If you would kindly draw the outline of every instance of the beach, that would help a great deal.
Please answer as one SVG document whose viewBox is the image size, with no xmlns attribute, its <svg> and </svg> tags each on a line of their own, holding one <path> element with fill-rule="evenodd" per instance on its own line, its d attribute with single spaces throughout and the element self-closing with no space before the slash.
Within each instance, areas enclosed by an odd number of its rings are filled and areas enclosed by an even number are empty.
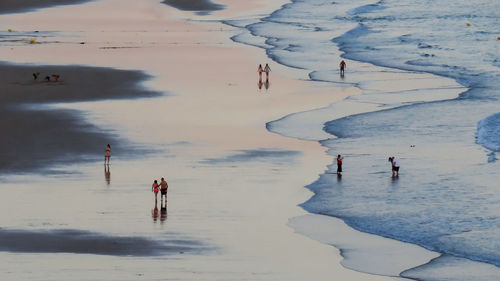
<svg viewBox="0 0 500 281">
<path fill-rule="evenodd" d="M 407 98 L 384 106 L 389 109 L 408 103 L 456 98 L 464 89 L 455 83 L 429 74 L 393 72 L 348 60 L 347 80 L 332 84 L 319 76 L 326 74 L 279 63 L 271 53 L 254 46 L 262 43 L 240 44 L 235 38 L 246 38 L 238 22 L 253 21 L 280 8 L 285 1 L 148 1 L 120 0 L 66 2 L 75 5 L 53 6 L 49 0 L 43 10 L 0 15 L 1 86 L 1 129 L 0 196 L 7 204 L 0 204 L 0 280 L 409 280 L 421 272 L 406 272 L 443 255 L 419 246 L 358 231 L 327 211 L 323 214 L 314 210 L 318 191 L 311 183 L 330 185 L 337 180 L 329 175 L 332 155 L 338 152 L 328 144 L 337 141 L 332 131 L 322 131 L 326 122 L 379 109 L 365 93 L 413 91 L 424 81 L 433 93 L 423 97 L 410 92 Z M 167 206 L 155 201 L 150 184 L 164 176 L 169 185 Z M 342 183 L 348 186 L 354 162 L 365 172 L 362 156 L 345 144 L 347 174 Z M 271 64 L 269 80 L 259 81 L 257 66 Z M 112 148 L 111 165 L 103 165 L 104 149 L 109 142 Z M 370 76 L 374 81 L 367 90 L 361 88 L 355 80 Z M 348 77 L 351 66 L 369 70 Z M 16 5 L 10 4 L 2 11 L 18 11 Z M 41 72 L 40 78 L 33 79 L 32 72 Z M 386 151 L 377 151 L 377 158 Z M 61 75 L 55 82 L 53 74 Z M 43 81 L 48 74 L 51 81 Z"/>
</svg>

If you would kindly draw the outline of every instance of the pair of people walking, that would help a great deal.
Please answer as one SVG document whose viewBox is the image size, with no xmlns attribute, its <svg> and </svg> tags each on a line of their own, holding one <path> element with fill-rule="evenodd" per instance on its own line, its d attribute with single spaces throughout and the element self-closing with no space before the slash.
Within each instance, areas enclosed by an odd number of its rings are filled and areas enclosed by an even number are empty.
<svg viewBox="0 0 500 281">
<path fill-rule="evenodd" d="M 264 68 L 263 69 L 261 64 L 260 63 L 258 68 L 259 78 L 260 82 L 262 79 L 262 73 L 265 72 L 266 74 L 266 82 L 269 78 L 269 74 L 271 71 L 271 69 L 267 63 L 266 64 Z"/>
<path fill-rule="evenodd" d="M 154 180 L 153 184 L 152 185 L 152 192 L 154 192 L 155 196 L 155 201 L 157 201 L 157 195 L 160 190 L 161 194 L 161 198 L 160 199 L 163 203 L 163 197 L 165 197 L 165 204 L 167 200 L 167 196 L 168 184 L 164 178 L 162 176 L 160 184 L 158 184 L 157 180 Z"/>
</svg>

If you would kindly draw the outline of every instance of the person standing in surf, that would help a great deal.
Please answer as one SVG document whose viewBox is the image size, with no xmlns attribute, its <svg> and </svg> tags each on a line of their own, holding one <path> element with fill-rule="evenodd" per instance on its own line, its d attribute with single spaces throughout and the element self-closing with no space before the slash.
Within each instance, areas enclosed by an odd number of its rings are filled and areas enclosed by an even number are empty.
<svg viewBox="0 0 500 281">
<path fill-rule="evenodd" d="M 340 175 L 341 175 L 342 171 L 342 163 L 343 157 L 341 157 L 340 153 L 337 158 L 337 174 Z"/>
<path fill-rule="evenodd" d="M 390 157 L 389 158 L 389 162 L 391 162 L 392 170 L 392 177 L 398 177 L 399 175 L 399 170 L 400 166 L 399 163 L 394 156 Z"/>
<path fill-rule="evenodd" d="M 344 60 L 341 61 L 339 67 L 340 65 L 340 75 L 342 76 L 344 75 L 344 71 L 346 66 L 346 64 Z"/>
</svg>

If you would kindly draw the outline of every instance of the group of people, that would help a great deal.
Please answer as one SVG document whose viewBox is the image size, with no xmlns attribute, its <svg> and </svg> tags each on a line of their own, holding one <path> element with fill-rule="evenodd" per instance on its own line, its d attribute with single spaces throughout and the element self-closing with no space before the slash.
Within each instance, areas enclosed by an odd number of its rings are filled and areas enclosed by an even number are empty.
<svg viewBox="0 0 500 281">
<path fill-rule="evenodd" d="M 45 81 L 50 82 L 48 81 L 52 81 L 51 78 L 52 75 L 53 81 L 58 82 L 60 77 L 60 75 L 58 74 L 52 74 L 51 76 L 45 76 Z M 36 80 L 37 80 L 40 74 L 40 72 L 35 72 L 31 75 L 33 75 L 33 79 Z"/>
<path fill-rule="evenodd" d="M 154 182 L 152 185 L 152 191 L 154 192 L 155 196 L 155 201 L 157 201 L 157 196 L 158 192 L 161 192 L 161 196 L 160 200 L 163 200 L 163 197 L 165 197 L 165 201 L 166 203 L 167 194 L 168 184 L 164 178 L 162 176 L 160 184 L 158 184 L 157 180 L 154 180 Z M 111 148 L 110 144 L 107 144 L 105 151 L 104 162 L 105 166 L 107 165 L 109 166 L 111 154 Z M 105 172 L 106 176 L 107 176 L 109 172 L 109 167 L 107 171 L 105 167 Z"/>
<path fill-rule="evenodd" d="M 388 161 L 391 162 L 392 170 L 392 177 L 398 177 L 399 175 L 399 170 L 400 166 L 398 161 L 397 160 L 394 156 L 392 156 L 388 158 Z M 341 176 L 342 172 L 342 168 L 343 158 L 340 154 L 337 157 L 337 175 L 340 176 Z"/>
</svg>

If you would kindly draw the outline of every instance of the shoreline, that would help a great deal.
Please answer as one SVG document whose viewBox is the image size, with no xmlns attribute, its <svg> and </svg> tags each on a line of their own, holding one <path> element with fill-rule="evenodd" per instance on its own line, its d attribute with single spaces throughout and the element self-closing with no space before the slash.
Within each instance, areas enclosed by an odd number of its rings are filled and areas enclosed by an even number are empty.
<svg viewBox="0 0 500 281">
<path fill-rule="evenodd" d="M 122 101 L 71 104 L 61 106 L 92 112 L 90 119 L 96 116 L 112 124 L 119 124 L 125 135 L 134 141 L 146 141 L 169 144 L 171 159 L 161 154 L 151 159 L 113 162 L 113 179 L 108 189 L 120 192 L 114 196 L 121 202 L 136 196 L 136 201 L 125 207 L 112 202 L 99 194 L 107 191 L 86 190 L 86 185 L 99 186 L 92 177 L 97 174 L 90 165 L 78 165 L 92 179 L 74 180 L 75 192 L 82 197 L 95 199 L 93 207 L 104 214 L 97 216 L 83 206 L 76 209 L 78 214 L 84 214 L 79 223 L 59 217 L 52 209 L 36 218 L 38 228 L 39 222 L 49 219 L 52 224 L 66 224 L 78 229 L 103 228 L 106 233 L 121 230 L 127 233 L 145 232 L 150 235 L 161 235 L 165 230 L 162 225 L 149 226 L 137 212 L 142 202 L 151 205 L 151 194 L 146 195 L 136 187 L 150 182 L 152 176 L 163 175 L 167 166 L 175 200 L 169 202 L 168 229 L 184 233 L 195 233 L 217 245 L 224 245 L 222 256 L 188 256 L 167 261 L 173 278 L 196 279 L 201 276 L 188 271 L 206 272 L 208 278 L 217 276 L 259 278 L 266 281 L 271 277 L 290 280 L 301 280 L 312 276 L 319 280 L 331 280 L 332 276 L 342 276 L 346 280 L 393 280 L 384 277 L 353 272 L 341 266 L 332 267 L 332 263 L 340 260 L 332 247 L 312 240 L 308 236 L 289 234 L 294 231 L 287 225 L 287 220 L 309 214 L 305 210 L 292 204 L 299 204 L 311 194 L 304 187 L 330 160 L 318 143 L 299 141 L 269 133 L 262 124 L 294 110 L 301 111 L 332 101 L 332 95 L 338 100 L 358 92 L 352 90 L 334 92 L 328 87 L 322 88 L 306 81 L 293 81 L 290 77 L 295 72 L 279 65 L 273 66 L 270 91 L 258 91 L 255 78 L 250 83 L 246 77 L 255 74 L 255 62 L 268 60 L 262 51 L 246 47 L 235 47 L 222 39 L 214 38 L 212 34 L 193 28 L 190 32 L 202 36 L 201 44 L 183 37 L 180 33 L 173 39 L 186 45 L 177 47 L 159 43 L 178 55 L 195 54 L 202 49 L 205 53 L 192 61 L 169 55 L 168 65 L 185 66 L 186 70 L 154 64 L 156 57 L 145 57 L 143 64 L 126 58 L 139 54 L 140 49 L 117 49 L 92 59 L 96 46 L 102 47 L 102 36 L 93 37 L 79 62 L 99 65 L 109 63 L 115 67 L 141 69 L 158 78 L 147 83 L 156 91 L 160 89 L 171 91 L 177 94 L 157 101 L 137 100 L 134 104 L 134 117 L 150 121 L 135 120 L 127 114 L 131 109 Z M 277 147 L 292 158 L 281 158 L 280 153 L 265 159 L 259 166 L 254 155 L 247 155 L 241 159 L 241 150 L 262 152 Z M 220 63 L 224 68 L 239 64 L 224 79 L 209 70 L 212 63 Z M 48 52 L 50 46 L 39 45 L 43 55 L 34 60 L 65 62 L 64 56 L 55 58 Z M 107 213 L 116 212 L 127 218 L 125 226 L 114 222 Z M 18 222 L 8 222 L 17 226 L 33 216 L 20 211 Z M 315 258 L 316 265 L 304 264 L 303 255 Z M 143 267 L 165 265 L 161 259 L 148 265 L 141 263 Z M 147 277 L 160 277 L 162 272 L 148 272 Z M 191 83 L 190 74 L 199 78 L 198 85 Z M 247 233 L 249 229 L 264 229 L 263 233 Z M 106 107 L 113 104 L 115 113 L 106 113 Z M 258 202 L 258 206 L 248 205 L 248 197 Z M 226 173 L 237 175 L 227 184 Z M 180 30 L 193 27 L 185 23 L 177 26 Z M 54 190 L 66 196 L 63 188 L 55 186 Z M 108 225 L 99 224 L 97 219 L 105 218 Z M 164 50 L 149 48 L 157 54 L 163 54 Z M 200 61 L 204 62 L 204 69 L 196 69 Z M 70 259 L 65 262 L 70 268 L 75 261 Z M 31 257 L 23 257 L 27 263 L 34 262 Z M 255 180 L 255 176 L 262 177 L 263 184 Z M 284 194 L 291 195 L 287 200 L 280 199 Z M 70 206 L 76 199 L 66 199 Z M 127 265 L 123 260 L 111 262 Z M 206 53 L 219 59 L 210 60 Z M 217 47 L 217 39 L 225 43 Z M 0 259 L 11 257 L 2 253 Z M 128 228 L 131 219 L 136 224 Z M 215 165 L 207 167 L 206 160 Z M 227 113 L 235 120 L 227 120 Z M 136 173 L 133 168 L 138 169 L 144 174 Z M 227 271 L 228 262 L 231 266 L 231 272 Z M 220 36 L 226 36 L 228 32 L 221 32 Z M 21 193 L 27 188 L 20 186 Z M 28 56 L 20 60 L 31 60 Z M 110 269 L 99 269 L 106 273 Z M 26 54 L 22 49 L 18 54 Z M 199 187 L 209 187 L 209 191 Z M 215 24 L 215 30 L 221 25 Z"/>
</svg>

